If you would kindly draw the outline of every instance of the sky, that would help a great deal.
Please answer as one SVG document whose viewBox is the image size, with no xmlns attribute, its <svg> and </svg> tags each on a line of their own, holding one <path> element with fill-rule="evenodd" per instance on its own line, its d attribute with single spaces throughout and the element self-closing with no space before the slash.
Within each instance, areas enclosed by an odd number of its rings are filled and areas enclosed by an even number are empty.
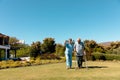
<svg viewBox="0 0 120 80">
<path fill-rule="evenodd" d="M 31 44 L 32 42 L 41 41 L 41 42 L 46 38 L 47 38 L 51 37 L 55 39 L 56 43 L 64 43 L 64 41 L 70 38 L 71 38 L 75 40 L 80 37 L 82 41 L 86 40 L 94 40 L 99 43 L 101 42 L 114 41 L 119 41 L 120 39 L 120 0 L 0 0 L 0 33 L 6 34 L 7 35 L 11 37 L 15 37 L 19 39 L 20 40 L 25 40 L 26 45 L 27 44 Z"/>
</svg>

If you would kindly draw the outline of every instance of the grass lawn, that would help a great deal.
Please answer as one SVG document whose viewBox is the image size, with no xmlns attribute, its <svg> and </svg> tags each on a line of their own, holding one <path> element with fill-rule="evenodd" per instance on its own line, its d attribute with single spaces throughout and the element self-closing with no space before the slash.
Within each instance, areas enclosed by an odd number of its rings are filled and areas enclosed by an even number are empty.
<svg viewBox="0 0 120 80">
<path fill-rule="evenodd" d="M 0 70 L 0 80 L 120 80 L 120 62 L 106 61 L 105 62 L 101 61 L 96 61 L 94 62 L 90 61 L 87 63 L 89 68 L 88 69 L 84 68 L 75 70 L 74 67 L 74 62 L 73 65 L 73 69 L 71 69 L 67 70 L 65 66 L 65 63 L 48 64 L 36 66 L 23 67 L 17 68 L 4 69 Z"/>
</svg>

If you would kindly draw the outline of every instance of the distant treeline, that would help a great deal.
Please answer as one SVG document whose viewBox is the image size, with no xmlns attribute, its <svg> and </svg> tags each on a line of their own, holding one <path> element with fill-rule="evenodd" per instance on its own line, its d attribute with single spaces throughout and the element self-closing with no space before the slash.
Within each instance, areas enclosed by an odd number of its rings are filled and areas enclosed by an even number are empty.
<svg viewBox="0 0 120 80">
<path fill-rule="evenodd" d="M 39 56 L 43 56 L 41 55 L 45 54 L 43 55 L 48 54 L 54 54 L 54 56 L 52 55 L 55 59 L 55 55 L 57 59 L 59 57 L 57 56 L 62 56 L 64 57 L 65 46 L 62 44 L 56 43 L 54 38 L 45 38 L 42 42 L 40 41 L 36 41 L 34 42 L 30 45 L 26 44 L 18 43 L 19 40 L 15 37 L 10 37 L 9 42 L 9 43 L 11 46 L 11 48 L 16 49 L 17 49 L 17 57 L 24 57 L 29 56 L 35 58 Z M 95 57 L 94 55 L 94 57 L 92 56 L 96 53 L 101 53 L 103 55 L 109 54 L 116 55 L 120 55 L 120 43 L 119 41 L 113 42 L 111 42 L 109 46 L 105 46 L 97 43 L 96 41 L 92 40 L 84 40 L 85 50 L 87 54 L 87 58 L 90 59 L 94 59 Z M 4 58 L 4 50 L 0 49 L 0 58 Z M 14 53 L 16 53 L 12 50 L 10 50 L 10 57 L 14 57 Z"/>
</svg>

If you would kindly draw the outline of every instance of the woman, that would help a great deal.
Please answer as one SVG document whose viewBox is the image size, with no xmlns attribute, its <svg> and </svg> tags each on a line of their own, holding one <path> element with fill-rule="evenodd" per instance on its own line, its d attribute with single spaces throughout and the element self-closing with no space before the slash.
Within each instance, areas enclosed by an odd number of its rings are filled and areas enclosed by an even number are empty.
<svg viewBox="0 0 120 80">
<path fill-rule="evenodd" d="M 66 39 L 65 43 L 65 47 L 66 47 L 65 51 L 66 63 L 67 69 L 70 69 L 72 66 L 72 58 L 73 46 L 72 39 L 70 39 L 67 41 Z"/>
</svg>

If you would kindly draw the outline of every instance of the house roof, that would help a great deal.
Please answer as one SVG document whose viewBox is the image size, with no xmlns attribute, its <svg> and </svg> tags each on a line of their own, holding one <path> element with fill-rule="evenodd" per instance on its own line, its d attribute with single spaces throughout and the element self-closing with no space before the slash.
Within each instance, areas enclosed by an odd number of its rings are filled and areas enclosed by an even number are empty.
<svg viewBox="0 0 120 80">
<path fill-rule="evenodd" d="M 4 34 L 0 33 L 0 37 L 10 37 Z"/>
</svg>

